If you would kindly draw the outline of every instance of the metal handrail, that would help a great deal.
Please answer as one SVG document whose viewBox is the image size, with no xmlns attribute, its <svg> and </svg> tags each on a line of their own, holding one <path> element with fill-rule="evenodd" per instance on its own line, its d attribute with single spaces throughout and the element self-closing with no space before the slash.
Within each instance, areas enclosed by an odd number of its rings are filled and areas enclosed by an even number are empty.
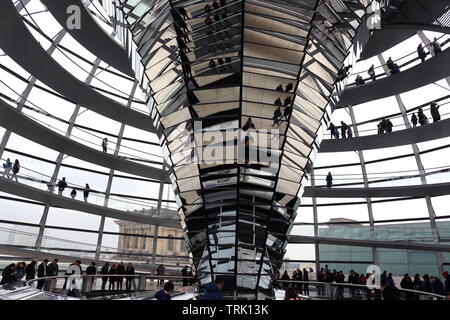
<svg viewBox="0 0 450 320">
<path fill-rule="evenodd" d="M 372 288 L 370 288 L 366 285 L 360 284 L 340 283 L 336 282 L 329 282 L 309 281 L 305 281 L 285 280 L 277 280 L 276 283 L 292 283 L 320 285 L 329 285 L 334 286 L 353 287 L 357 288 L 374 289 L 380 289 L 380 286 L 376 285 L 371 285 Z M 437 294 L 424 291 L 408 289 L 400 288 L 396 288 L 401 291 L 410 292 L 423 295 L 434 296 L 434 297 L 446 299 L 446 296 L 444 296 Z"/>
<path fill-rule="evenodd" d="M 64 279 L 70 277 L 88 278 L 90 277 L 94 278 L 113 277 L 122 277 L 120 278 L 128 277 L 132 277 L 136 278 L 144 276 L 148 279 L 178 280 L 189 279 L 195 279 L 195 277 L 174 276 L 168 275 L 167 276 L 163 275 L 157 275 L 145 273 L 143 274 L 135 274 L 131 275 L 127 274 L 102 274 L 98 273 L 96 274 L 71 274 L 67 275 L 53 276 L 37 278 L 25 281 L 25 285 L 29 285 L 33 282 L 41 280 L 58 279 Z"/>
<path fill-rule="evenodd" d="M 40 291 L 53 294 L 56 292 L 46 291 L 39 289 L 35 288 L 32 284 L 38 281 L 55 280 L 62 279 L 69 280 L 84 280 L 90 278 L 108 278 L 108 282 L 110 278 L 128 278 L 138 279 L 144 277 L 146 282 L 148 280 L 171 280 L 175 281 L 190 280 L 194 280 L 196 277 L 187 276 L 183 276 L 157 275 L 145 273 L 146 274 L 132 274 L 134 275 L 125 274 L 72 274 L 57 276 L 53 276 L 37 278 L 25 281 L 25 286 L 29 288 L 33 288 Z M 64 294 L 55 294 L 59 296 L 67 297 L 67 289 Z M 135 283 L 133 287 L 137 290 L 134 291 L 147 291 L 145 290 L 139 290 Z M 83 286 L 81 284 L 81 289 Z"/>
</svg>

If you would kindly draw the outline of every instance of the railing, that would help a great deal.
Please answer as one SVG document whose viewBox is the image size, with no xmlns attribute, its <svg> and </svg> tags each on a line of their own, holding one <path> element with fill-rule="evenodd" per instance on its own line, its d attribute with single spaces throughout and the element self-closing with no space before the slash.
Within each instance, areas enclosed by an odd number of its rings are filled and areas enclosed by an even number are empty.
<svg viewBox="0 0 450 320">
<path fill-rule="evenodd" d="M 381 120 L 380 116 L 377 118 L 353 124 L 351 123 L 346 125 L 351 129 L 353 139 L 355 136 L 355 125 L 358 130 L 358 136 L 378 135 L 378 129 L 377 125 Z M 401 113 L 397 113 L 390 116 L 384 116 L 385 119 L 393 122 L 392 132 L 408 129 L 403 119 L 403 115 Z M 450 118 L 450 110 L 446 110 L 446 112 L 442 113 L 442 109 L 450 109 L 450 96 L 446 96 L 441 98 L 433 100 L 437 102 L 439 106 L 439 111 L 441 119 L 442 120 Z M 420 105 L 427 120 L 427 125 L 432 124 L 433 120 L 432 116 L 428 117 L 427 113 L 430 113 L 430 105 L 432 101 L 428 103 Z M 409 124 L 413 127 L 411 120 L 412 114 L 416 114 L 418 120 L 417 111 L 419 107 L 414 107 L 406 111 L 406 116 Z M 330 139 L 335 139 L 327 127 L 327 131 L 324 133 L 324 137 Z M 339 138 L 342 139 L 342 126 L 335 125 L 335 128 L 339 130 Z M 417 121 L 417 127 L 421 126 Z M 349 139 L 346 133 L 346 139 Z"/>
<path fill-rule="evenodd" d="M 128 97 L 128 93 L 124 92 L 119 88 L 115 87 L 105 81 L 97 75 L 92 73 L 80 64 L 67 54 L 58 46 L 55 47 L 59 55 L 53 53 L 52 57 L 62 68 L 66 69 L 68 68 L 67 63 L 70 63 L 72 67 L 73 67 L 80 71 L 83 75 L 92 77 L 103 85 L 110 88 L 115 91 Z M 30 17 L 31 22 L 24 16 L 21 18 L 30 26 L 31 26 L 46 37 L 48 41 L 53 44 L 53 40 L 49 38 L 27 9 L 25 6 L 25 11 L 27 16 Z M 132 107 L 131 109 L 135 111 L 143 114 L 148 115 L 148 112 Z M 83 77 L 82 77 L 76 72 L 72 72 L 72 74 L 77 77 L 80 81 L 84 81 Z M 100 90 L 95 90 L 103 95 L 107 96 Z"/>
<path fill-rule="evenodd" d="M 285 289 L 289 287 L 293 287 L 303 292 L 308 292 L 308 296 L 318 299 L 336 300 L 343 299 L 376 300 L 382 300 L 382 295 L 379 286 L 373 285 L 369 288 L 368 285 L 331 282 L 307 281 L 281 280 L 277 280 L 275 284 L 281 284 L 281 287 Z M 400 288 L 396 288 L 400 291 L 400 299 L 427 300 L 446 299 L 446 297 L 444 296 L 429 292 L 414 290 Z M 310 291 L 314 292 L 316 295 L 310 295 Z"/>
<path fill-rule="evenodd" d="M 390 187 L 411 186 L 415 186 L 421 183 L 421 174 L 425 176 L 427 184 L 447 183 L 450 182 L 450 166 L 441 166 L 443 167 L 425 168 L 423 172 L 419 170 L 406 170 L 374 173 L 368 173 L 365 176 L 359 173 L 333 174 L 333 181 L 332 188 L 365 188 L 365 177 L 369 186 L 373 188 Z M 324 171 L 318 170 L 314 175 L 315 187 L 326 187 L 326 175 Z M 311 179 L 309 179 L 306 185 L 307 187 L 311 187 Z"/>
<path fill-rule="evenodd" d="M 413 67 L 421 63 L 420 59 L 417 55 L 417 50 L 414 51 L 394 60 L 393 59 L 393 63 L 397 63 L 402 72 L 403 71 Z M 338 89 L 336 93 L 337 94 L 341 93 L 345 89 L 357 86 L 355 83 L 356 76 L 364 74 L 367 74 L 368 70 L 362 70 L 364 71 L 356 72 L 346 76 L 343 80 L 339 81 Z M 376 75 L 376 81 L 383 78 L 390 76 L 390 72 L 388 75 L 384 71 L 377 75 L 377 70 L 388 64 L 385 64 L 374 67 L 374 71 Z M 446 40 L 440 43 L 443 51 L 449 47 L 450 42 L 450 38 L 447 38 Z M 426 54 L 426 58 L 430 59 L 433 57 L 430 53 L 432 49 L 427 49 L 430 51 Z M 427 48 L 431 48 L 434 41 L 427 45 L 423 46 L 424 50 Z M 443 38 L 449 36 L 445 34 L 436 39 L 436 41 L 442 40 Z M 372 81 L 370 77 L 362 79 L 367 83 L 367 81 Z M 415 58 L 411 58 L 412 55 Z"/>
<path fill-rule="evenodd" d="M 24 109 L 19 113 L 24 116 L 25 116 L 43 126 L 50 129 L 54 132 L 63 136 L 67 135 L 67 129 L 62 130 L 54 124 L 52 125 L 50 120 L 55 120 L 64 127 L 67 127 L 68 122 L 51 114 L 12 88 L 5 82 L 0 79 L 0 83 L 2 84 L 17 96 L 17 101 L 4 94 L 0 94 L 2 98 L 16 104 L 19 99 L 29 103 L 31 106 L 24 105 Z M 113 141 L 108 141 L 108 145 L 116 146 L 114 148 L 106 147 L 110 155 L 114 155 L 116 148 L 118 148 L 119 150 L 117 156 L 126 160 L 161 165 L 163 157 L 160 155 L 140 150 L 121 143 L 120 145 Z M 96 150 L 101 150 L 102 142 L 105 137 L 97 135 L 84 129 L 73 126 L 71 134 L 66 138 L 80 143 Z M 45 116 L 50 122 L 46 122 L 42 120 L 42 116 Z M 35 113 L 35 116 L 31 115 L 31 112 Z M 125 152 L 120 149 L 124 149 L 127 150 Z"/>
<path fill-rule="evenodd" d="M 155 209 L 157 205 L 157 200 L 146 200 L 134 198 L 130 195 L 129 199 L 125 195 L 121 197 L 110 195 L 106 201 L 106 195 L 103 193 L 95 190 L 91 190 L 85 202 L 83 192 L 84 186 L 68 183 L 66 189 L 62 194 L 62 196 L 69 197 L 72 189 L 76 189 L 77 193 L 73 199 L 94 205 L 103 206 L 107 203 L 107 208 L 119 210 L 147 216 L 150 215 L 145 213 Z M 49 192 L 53 192 L 57 188 L 57 184 L 52 184 L 50 176 L 43 174 L 31 169 L 21 166 L 20 170 L 20 174 L 17 174 L 18 182 L 36 188 Z M 176 206 L 168 204 L 165 207 L 161 209 L 161 218 L 164 218 L 164 211 L 169 209 L 172 210 L 177 210 Z M 8 173 L 12 179 L 12 170 Z M 3 176 L 4 171 L 2 169 L 0 172 Z"/>
<path fill-rule="evenodd" d="M 95 259 L 97 245 L 75 241 L 44 235 L 42 241 L 40 252 L 44 255 L 45 253 L 72 257 L 74 256 L 81 259 Z M 100 246 L 100 260 L 109 261 L 119 261 L 121 260 L 138 264 L 149 263 L 151 259 L 151 252 L 127 249 L 121 249 L 117 247 Z M 0 244 L 9 246 L 13 248 L 35 251 L 35 243 L 38 237 L 37 233 L 0 227 Z M 185 251 L 184 255 L 169 255 L 157 254 L 155 263 L 159 264 L 163 263 L 166 267 L 175 268 L 177 264 L 182 265 L 189 264 L 189 257 Z M 185 240 L 176 240 L 180 242 Z"/>
<path fill-rule="evenodd" d="M 189 287 L 193 285 L 194 277 L 171 276 L 147 274 L 136 274 L 132 275 L 126 274 L 110 274 L 80 275 L 70 275 L 45 277 L 33 279 L 23 282 L 19 281 L 10 283 L 3 286 L 6 289 L 25 287 L 23 290 L 31 290 L 30 294 L 40 292 L 63 299 L 74 297 L 85 300 L 91 297 L 106 296 L 104 295 L 121 297 L 134 295 L 139 292 L 147 292 L 151 293 L 162 288 L 165 281 L 169 281 L 174 284 L 176 292 L 187 292 Z M 8 297 L 15 295 L 16 290 L 12 290 L 11 293 L 0 295 L 0 299 L 4 299 L 8 300 Z M 109 283 L 115 283 L 113 290 L 109 290 Z M 116 287 L 119 283 L 123 283 L 120 287 Z M 116 279 L 111 282 L 111 278 Z M 39 290 L 35 286 L 40 288 Z"/>
</svg>

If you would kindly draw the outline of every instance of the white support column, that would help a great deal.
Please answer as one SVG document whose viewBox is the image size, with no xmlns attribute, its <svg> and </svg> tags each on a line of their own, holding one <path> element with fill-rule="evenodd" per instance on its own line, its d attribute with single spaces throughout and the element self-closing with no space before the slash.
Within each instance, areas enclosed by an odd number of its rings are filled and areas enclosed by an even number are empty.
<svg viewBox="0 0 450 320">
<path fill-rule="evenodd" d="M 29 79 L 29 83 L 21 95 L 18 103 L 17 104 L 17 109 L 20 113 L 27 101 L 29 95 L 37 80 L 32 74 Z M 53 53 L 67 32 L 63 29 L 56 35 L 51 46 L 47 50 L 47 52 L 50 56 Z M 0 158 L 1 158 L 11 135 L 11 131 L 6 130 L 4 134 L 0 143 Z M 17 6 L 19 8 L 20 1 Z M 26 5 L 26 2 L 23 3 Z"/>
<path fill-rule="evenodd" d="M 371 197 L 365 199 L 366 201 L 368 210 L 368 214 L 370 226 L 370 230 L 371 240 L 376 240 L 376 236 L 375 232 L 373 212 Z M 356 150 L 357 155 L 358 154 L 362 171 L 364 184 L 364 188 L 369 188 L 368 178 L 367 177 L 367 173 L 363 151 L 359 150 Z M 349 104 L 348 109 L 351 119 L 353 126 L 354 137 L 359 137 L 359 133 L 356 120 L 353 109 L 354 108 Z M 377 265 L 379 264 L 377 250 L 376 248 L 372 247 L 373 264 Z"/>
<path fill-rule="evenodd" d="M 36 250 L 40 250 L 47 220 L 50 207 L 51 206 L 46 202 L 43 213 L 40 220 L 39 227 L 39 232 L 35 244 Z M 81 105 L 77 104 L 71 116 L 67 130 L 64 137 L 70 138 L 78 115 L 80 111 Z M 55 185 L 61 166 L 62 161 L 65 153 L 60 152 L 57 157 L 54 171 L 50 180 L 49 185 Z M 85 83 L 88 87 L 92 81 L 94 75 L 101 61 L 98 57 L 95 61 L 90 73 L 85 80 Z"/>
<path fill-rule="evenodd" d="M 432 41 L 426 36 L 422 30 L 418 30 L 420 31 L 417 31 L 417 34 L 428 49 L 432 57 L 436 56 L 434 50 L 431 49 L 432 45 L 431 46 Z M 450 86 L 450 76 L 448 77 L 446 77 L 446 81 L 449 86 Z"/>
<path fill-rule="evenodd" d="M 434 243 L 439 243 L 440 241 L 439 233 L 435 219 L 435 212 L 430 197 L 426 195 L 425 199 L 431 227 L 433 239 Z M 413 143 L 415 144 L 411 144 L 414 154 L 420 177 L 422 186 L 427 184 L 424 166 L 421 160 L 419 148 L 418 149 L 417 144 Z M 399 94 L 396 94 L 395 96 L 397 103 L 402 115 L 406 128 L 410 129 L 411 127 L 406 110 L 406 108 Z M 443 268 L 443 257 L 441 252 L 436 252 L 439 274 L 442 274 Z M 383 66 L 384 71 L 387 73 L 388 67 L 387 69 L 386 63 L 382 55 L 378 54 L 379 61 Z"/>
<path fill-rule="evenodd" d="M 152 260 L 151 264 L 155 267 L 156 261 L 156 256 L 158 237 L 159 227 L 155 225 L 153 242 L 152 253 Z M 161 180 L 159 188 L 158 202 L 157 207 L 157 216 L 159 219 L 162 204 L 162 200 L 164 188 L 164 182 Z M 164 160 L 162 169 L 165 170 L 166 168 L 166 163 Z"/>
<path fill-rule="evenodd" d="M 313 207 L 313 211 L 314 231 L 314 237 L 319 237 L 318 218 L 317 202 L 316 197 L 312 197 Z M 320 255 L 319 244 L 315 242 L 314 246 L 315 254 L 315 267 L 316 275 L 320 268 Z M 311 185 L 314 189 L 315 186 L 315 182 L 314 167 L 312 164 L 311 169 Z"/>
<path fill-rule="evenodd" d="M 98 232 L 98 237 L 97 241 L 95 258 L 100 260 L 101 247 L 103 236 L 105 220 L 105 216 L 102 216 L 101 219 Z M 107 207 L 109 200 L 111 188 L 115 170 L 110 168 L 107 186 L 105 192 L 105 197 L 104 206 Z M 122 123 L 120 128 L 114 153 L 114 156 L 117 157 L 118 156 L 122 140 L 125 127 L 125 124 Z M 131 108 L 131 106 L 139 81 L 135 80 L 130 94 L 127 103 L 127 108 Z"/>
</svg>

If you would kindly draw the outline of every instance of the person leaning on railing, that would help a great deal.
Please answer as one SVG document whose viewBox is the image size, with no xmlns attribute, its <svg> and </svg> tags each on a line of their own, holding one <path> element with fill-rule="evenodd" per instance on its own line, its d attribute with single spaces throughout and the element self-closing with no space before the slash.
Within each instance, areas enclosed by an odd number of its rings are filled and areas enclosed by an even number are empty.
<svg viewBox="0 0 450 320">
<path fill-rule="evenodd" d="M 15 280 L 14 275 L 15 269 L 16 267 L 14 263 L 13 263 L 4 268 L 2 275 L 2 280 L 0 281 L 0 285 L 2 285 L 14 282 Z"/>
</svg>

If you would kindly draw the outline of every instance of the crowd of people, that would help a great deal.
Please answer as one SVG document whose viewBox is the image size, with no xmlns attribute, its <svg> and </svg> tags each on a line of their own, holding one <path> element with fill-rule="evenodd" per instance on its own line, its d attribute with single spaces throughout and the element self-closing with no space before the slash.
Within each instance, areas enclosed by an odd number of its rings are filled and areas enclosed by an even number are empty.
<svg viewBox="0 0 450 320">
<path fill-rule="evenodd" d="M 390 56 L 386 62 L 386 65 L 389 70 L 389 76 L 400 72 L 400 66 L 396 62 L 392 60 Z M 353 65 L 349 65 L 341 69 L 338 74 L 338 80 L 341 81 L 348 77 L 350 73 L 349 71 Z M 436 36 L 433 41 L 430 45 L 435 55 L 442 53 L 442 49 L 440 44 Z M 417 52 L 418 56 L 422 63 L 425 61 L 427 54 L 424 49 L 424 48 L 421 42 L 417 48 Z M 370 68 L 366 71 L 372 81 L 376 81 L 377 76 L 375 70 L 374 64 L 372 64 Z M 365 84 L 366 80 L 360 75 L 362 74 L 357 74 L 355 80 L 355 85 L 361 85 Z"/>
<path fill-rule="evenodd" d="M 69 265 L 65 272 L 65 276 L 75 275 L 80 276 L 84 274 L 88 275 L 95 275 L 98 273 L 103 275 L 101 289 L 106 291 L 106 285 L 109 280 L 109 290 L 123 290 L 123 280 L 126 279 L 126 285 L 125 287 L 127 291 L 131 290 L 132 281 L 133 277 L 130 276 L 135 274 L 134 266 L 130 262 L 125 266 L 123 262 L 111 265 L 107 262 L 101 269 L 99 273 L 95 262 L 92 262 L 86 269 L 85 273 L 83 273 L 82 264 L 81 260 L 76 260 L 71 264 Z M 6 284 L 19 281 L 28 281 L 36 278 L 55 277 L 59 275 L 59 270 L 58 259 L 54 259 L 50 264 L 48 259 L 44 259 L 39 265 L 34 260 L 27 264 L 24 262 L 13 263 L 4 268 L 0 284 Z M 37 289 L 42 289 L 46 280 L 42 279 L 37 281 Z M 62 289 L 66 289 L 68 282 L 68 277 L 65 277 L 65 282 Z M 111 275 L 124 275 L 124 277 L 116 277 Z M 91 285 L 91 289 L 94 282 L 94 278 L 92 278 Z"/>
<path fill-rule="evenodd" d="M 342 136 L 342 139 L 348 138 L 352 138 L 353 134 L 351 129 L 351 125 L 347 125 L 344 121 L 341 121 L 341 126 L 336 127 L 331 121 L 329 127 L 331 138 L 338 139 Z M 429 123 L 428 119 L 423 110 L 421 105 L 417 110 L 417 116 L 416 113 L 412 113 L 411 120 L 410 118 L 413 127 L 417 127 L 417 123 L 423 126 Z M 377 125 L 377 134 L 392 133 L 394 125 L 389 118 L 382 117 Z M 440 105 L 434 100 L 430 105 L 430 112 L 434 124 L 442 119 L 439 111 Z M 342 130 L 339 131 L 339 127 Z"/>
<path fill-rule="evenodd" d="M 313 273 L 313 269 L 311 268 L 310 267 L 308 271 L 306 268 L 300 269 L 302 268 L 298 268 L 292 272 L 292 276 L 289 276 L 287 271 L 284 271 L 283 275 L 280 278 L 280 280 L 285 281 L 290 281 L 288 280 L 297 281 L 302 281 L 307 282 L 310 280 L 309 277 L 309 273 Z M 306 295 L 309 295 L 309 285 L 306 283 L 297 283 L 292 286 L 297 290 L 297 291 Z M 286 290 L 290 287 L 290 283 L 284 282 L 286 283 L 282 283 L 282 287 Z"/>
<path fill-rule="evenodd" d="M 407 300 L 424 299 L 432 299 L 432 295 L 422 295 L 418 292 L 432 293 L 450 298 L 450 277 L 448 271 L 443 272 L 444 283 L 438 276 L 425 274 L 421 277 L 419 274 L 415 274 L 413 279 L 407 272 L 400 282 L 400 288 L 405 290 L 398 290 L 392 274 L 385 271 L 380 276 L 380 287 L 379 291 L 385 300 L 398 300 L 402 298 Z M 358 273 L 351 269 L 347 276 L 342 271 L 332 270 L 326 265 L 316 273 L 316 281 L 326 283 L 347 283 L 353 285 L 367 285 L 369 280 L 375 285 L 375 280 L 370 273 Z M 303 281 L 303 283 L 297 283 L 287 282 L 281 283 L 281 287 L 285 290 L 285 300 L 299 300 L 297 292 L 309 295 L 309 284 L 305 283 L 309 280 L 309 276 L 313 271 L 311 267 L 308 273 L 304 267 L 303 272 L 299 268 L 292 271 L 291 277 L 286 270 L 279 280 Z M 360 287 L 349 287 L 350 299 L 356 299 L 364 290 L 369 300 L 371 299 L 372 291 L 369 287 Z M 332 293 L 326 291 L 327 287 L 323 284 L 316 284 L 316 288 L 318 296 L 328 296 Z M 336 295 L 337 299 L 344 299 L 344 286 L 336 286 Z"/>
<path fill-rule="evenodd" d="M 291 96 L 289 96 L 284 99 L 283 103 L 281 97 L 279 97 L 275 100 L 274 105 L 277 107 L 274 112 L 272 119 L 274 122 L 272 126 L 279 125 L 282 120 L 288 121 L 288 119 L 292 111 L 292 105 L 291 107 L 292 100 Z M 275 90 L 279 92 L 290 92 L 292 91 L 294 87 L 293 83 L 288 83 L 283 91 L 283 85 L 281 84 L 278 85 Z M 282 114 L 281 109 L 282 105 L 285 108 L 283 112 Z"/>
<path fill-rule="evenodd" d="M 393 124 L 390 120 L 383 117 L 379 123 L 377 125 L 378 130 L 377 131 L 378 134 L 391 133 L 393 128 Z"/>
<path fill-rule="evenodd" d="M 65 269 L 63 289 L 67 289 L 68 294 L 72 294 L 77 296 L 81 296 L 81 288 L 76 278 L 70 278 L 70 276 L 76 276 L 89 275 L 94 276 L 98 274 L 101 281 L 101 291 L 123 291 L 123 283 L 125 279 L 125 291 L 136 291 L 135 273 L 135 269 L 131 261 L 125 265 L 124 262 L 113 264 L 106 262 L 99 270 L 95 262 L 91 262 L 84 272 L 80 260 L 76 260 Z M 50 264 L 48 259 L 44 259 L 39 265 L 33 260 L 28 264 L 25 262 L 12 263 L 4 268 L 0 285 L 4 285 L 19 282 L 32 280 L 38 278 L 37 283 L 36 288 L 42 290 L 46 280 L 40 278 L 57 277 L 60 271 L 59 260 L 55 258 Z M 159 300 L 170 300 L 170 296 L 173 294 L 174 286 L 172 282 L 165 282 L 163 278 L 158 278 L 158 285 L 164 288 L 155 293 L 155 298 Z M 218 300 L 221 296 L 220 290 L 223 285 L 223 281 L 219 280 L 207 288 L 204 298 L 206 300 Z M 195 281 L 192 269 L 185 265 L 181 271 L 182 281 L 184 287 L 193 285 Z M 156 270 L 156 275 L 161 276 L 165 276 L 165 268 L 164 264 L 159 264 Z M 96 280 L 96 277 L 89 277 L 91 290 Z"/>
</svg>

